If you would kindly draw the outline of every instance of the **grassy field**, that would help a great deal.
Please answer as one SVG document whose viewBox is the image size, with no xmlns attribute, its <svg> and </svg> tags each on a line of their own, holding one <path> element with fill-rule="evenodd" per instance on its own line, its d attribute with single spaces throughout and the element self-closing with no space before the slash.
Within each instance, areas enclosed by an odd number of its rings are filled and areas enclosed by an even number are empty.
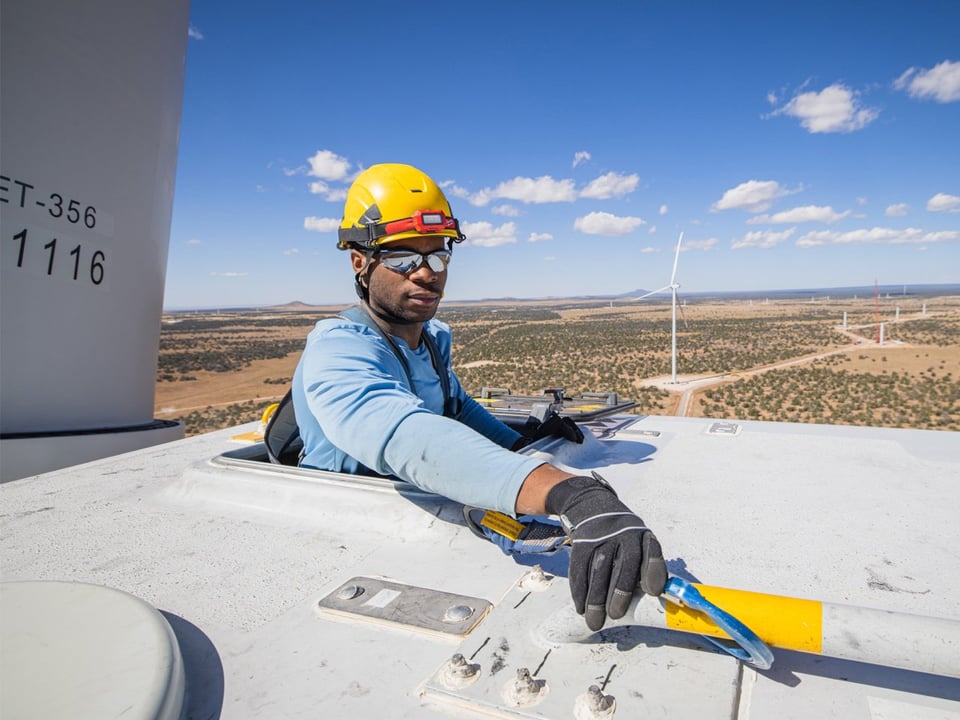
<svg viewBox="0 0 960 720">
<path fill-rule="evenodd" d="M 960 430 L 960 296 L 912 298 L 883 299 L 878 309 L 873 298 L 806 301 L 688 301 L 678 325 L 678 384 L 671 384 L 671 332 L 669 303 L 532 302 L 444 305 L 438 317 L 453 327 L 455 370 L 468 391 L 478 394 L 483 386 L 506 387 L 516 394 L 538 393 L 544 387 L 564 387 L 568 395 L 612 391 L 638 402 L 637 413 L 656 414 Z M 306 335 L 317 320 L 338 312 L 339 306 L 280 311 L 173 314 L 163 317 L 156 397 L 156 417 L 183 420 L 190 435 L 258 419 L 266 406 L 280 398 L 288 387 Z M 877 320 L 884 323 L 884 345 L 876 344 Z"/>
</svg>

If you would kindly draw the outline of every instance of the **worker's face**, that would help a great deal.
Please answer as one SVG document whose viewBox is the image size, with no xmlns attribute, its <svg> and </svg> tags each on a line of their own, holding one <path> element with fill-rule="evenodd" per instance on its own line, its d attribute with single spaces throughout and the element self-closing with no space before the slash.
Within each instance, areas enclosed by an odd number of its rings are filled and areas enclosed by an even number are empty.
<svg viewBox="0 0 960 720">
<path fill-rule="evenodd" d="M 362 252 L 352 251 L 352 261 L 354 272 L 359 272 L 369 291 L 369 302 L 372 307 L 386 315 L 407 323 L 425 322 L 435 315 L 444 290 L 447 277 L 446 269 L 439 272 L 432 270 L 427 262 L 405 274 L 394 271 L 379 262 L 375 255 L 370 261 L 373 270 L 363 270 L 367 258 Z M 424 254 L 445 248 L 447 240 L 444 236 L 424 236 L 404 239 L 384 245 L 384 249 L 395 250 L 406 250 Z"/>
</svg>

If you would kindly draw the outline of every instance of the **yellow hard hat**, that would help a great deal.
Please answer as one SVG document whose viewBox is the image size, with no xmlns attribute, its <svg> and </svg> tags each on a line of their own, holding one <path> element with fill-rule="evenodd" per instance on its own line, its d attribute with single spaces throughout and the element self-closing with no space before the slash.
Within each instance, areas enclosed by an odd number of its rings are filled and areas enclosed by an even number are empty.
<svg viewBox="0 0 960 720">
<path fill-rule="evenodd" d="M 459 242 L 465 239 L 459 228 L 459 222 L 453 217 L 449 203 L 439 186 L 421 170 L 406 164 L 379 164 L 370 167 L 358 176 L 348 191 L 339 233 L 338 249 L 352 248 L 370 250 L 384 244 L 407 238 L 428 235 L 438 235 L 450 238 L 450 242 Z"/>
</svg>

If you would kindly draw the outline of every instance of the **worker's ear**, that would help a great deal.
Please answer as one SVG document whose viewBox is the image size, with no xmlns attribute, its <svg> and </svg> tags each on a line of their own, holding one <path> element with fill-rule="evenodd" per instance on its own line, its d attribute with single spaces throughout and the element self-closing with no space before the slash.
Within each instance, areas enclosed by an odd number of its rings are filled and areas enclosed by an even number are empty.
<svg viewBox="0 0 960 720">
<path fill-rule="evenodd" d="M 356 250 L 350 250 L 351 258 L 351 262 L 354 273 L 360 273 L 364 268 L 366 261 L 366 254 Z"/>
</svg>

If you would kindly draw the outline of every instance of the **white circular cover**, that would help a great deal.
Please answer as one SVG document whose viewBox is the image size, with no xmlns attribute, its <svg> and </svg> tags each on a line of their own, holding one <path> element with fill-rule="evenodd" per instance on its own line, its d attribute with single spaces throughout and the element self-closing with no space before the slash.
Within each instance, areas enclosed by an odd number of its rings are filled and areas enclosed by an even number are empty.
<svg viewBox="0 0 960 720">
<path fill-rule="evenodd" d="M 138 598 L 115 589 L 88 584 L 52 581 L 0 582 L 0 703 L 5 718 L 54 718 L 93 719 L 120 717 L 127 719 L 176 720 L 183 708 L 185 683 L 182 660 L 175 635 L 164 617 L 154 608 Z"/>
</svg>

